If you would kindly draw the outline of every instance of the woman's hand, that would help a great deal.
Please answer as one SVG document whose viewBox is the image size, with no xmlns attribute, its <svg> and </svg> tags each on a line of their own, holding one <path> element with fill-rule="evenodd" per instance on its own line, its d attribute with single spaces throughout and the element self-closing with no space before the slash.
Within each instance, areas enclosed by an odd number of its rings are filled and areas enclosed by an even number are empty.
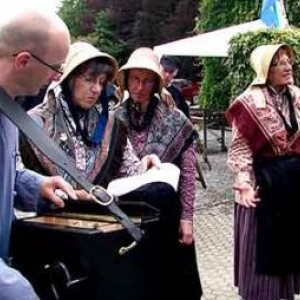
<svg viewBox="0 0 300 300">
<path fill-rule="evenodd" d="M 64 207 L 64 202 L 62 198 L 58 196 L 55 192 L 58 189 L 62 191 L 70 197 L 70 198 L 77 199 L 77 197 L 75 191 L 71 185 L 67 182 L 60 176 L 52 176 L 50 177 L 46 177 L 46 178 L 41 185 L 40 190 L 40 196 L 52 202 L 58 207 Z"/>
<path fill-rule="evenodd" d="M 188 245 L 192 244 L 194 239 L 193 234 L 193 223 L 192 221 L 182 220 L 180 222 L 180 230 L 179 228 L 180 237 L 179 241 L 181 244 Z"/>
<path fill-rule="evenodd" d="M 260 200 L 257 193 L 249 182 L 244 182 L 233 186 L 233 189 L 239 193 L 239 194 L 236 201 L 240 204 L 248 208 L 257 206 L 257 204 Z"/>
<path fill-rule="evenodd" d="M 147 155 L 142 158 L 141 161 L 143 168 L 145 171 L 153 167 L 157 167 L 155 168 L 159 169 L 161 164 L 160 158 L 157 155 L 153 154 L 149 154 L 151 155 Z"/>
</svg>

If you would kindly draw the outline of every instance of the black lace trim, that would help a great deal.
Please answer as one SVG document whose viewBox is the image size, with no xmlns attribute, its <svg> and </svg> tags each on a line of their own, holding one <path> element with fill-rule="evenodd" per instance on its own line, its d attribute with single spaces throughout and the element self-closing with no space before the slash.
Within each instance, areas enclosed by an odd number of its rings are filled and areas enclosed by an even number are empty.
<svg viewBox="0 0 300 300">
<path fill-rule="evenodd" d="M 283 96 L 287 98 L 289 109 L 290 121 L 290 125 L 289 125 L 281 111 L 278 107 L 275 99 L 274 98 L 275 93 L 269 87 L 268 89 L 271 94 L 275 107 L 276 110 L 283 122 L 286 130 L 289 135 L 292 136 L 298 131 L 298 125 L 297 121 L 291 93 L 287 87 L 286 91 L 285 91 Z"/>
<path fill-rule="evenodd" d="M 141 113 L 139 105 L 135 104 L 131 98 L 128 99 L 126 103 L 126 107 L 127 117 L 129 121 L 129 126 L 135 130 L 138 131 L 142 131 L 150 125 L 152 120 L 154 116 L 155 110 L 157 106 L 159 100 L 155 97 L 153 97 L 150 101 L 146 111 L 145 113 Z"/>
</svg>

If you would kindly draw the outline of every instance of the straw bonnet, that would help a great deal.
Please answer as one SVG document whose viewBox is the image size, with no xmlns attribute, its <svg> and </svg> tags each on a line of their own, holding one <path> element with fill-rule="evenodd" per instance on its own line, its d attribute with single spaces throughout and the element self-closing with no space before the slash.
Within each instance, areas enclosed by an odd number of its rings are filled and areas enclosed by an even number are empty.
<svg viewBox="0 0 300 300">
<path fill-rule="evenodd" d="M 118 69 L 118 65 L 116 60 L 110 55 L 106 53 L 99 51 L 97 48 L 90 44 L 86 42 L 74 42 L 70 47 L 70 49 L 66 59 L 66 61 L 63 67 L 63 74 L 60 79 L 59 83 L 63 82 L 71 73 L 74 69 L 83 63 L 91 59 L 98 58 L 108 58 L 111 63 L 113 67 L 113 74 L 115 74 Z M 110 80 L 112 79 L 114 78 L 110 78 Z"/>
<path fill-rule="evenodd" d="M 159 81 L 159 94 L 163 87 L 163 80 L 160 71 L 160 65 L 158 56 L 154 52 L 151 48 L 142 47 L 135 50 L 130 56 L 126 64 L 122 66 L 116 75 L 116 79 L 122 93 L 126 90 L 125 74 L 127 70 L 134 69 L 143 69 L 151 71 L 158 75 Z"/>
<path fill-rule="evenodd" d="M 289 56 L 292 58 L 294 57 L 294 52 L 291 46 L 290 46 L 286 44 L 277 44 L 273 45 L 265 45 L 259 46 L 252 51 L 250 58 L 250 63 L 252 67 L 256 73 L 256 77 L 253 81 L 251 85 L 261 85 L 266 83 L 269 71 L 270 66 L 273 58 L 279 49 L 284 48 L 288 51 Z"/>
</svg>

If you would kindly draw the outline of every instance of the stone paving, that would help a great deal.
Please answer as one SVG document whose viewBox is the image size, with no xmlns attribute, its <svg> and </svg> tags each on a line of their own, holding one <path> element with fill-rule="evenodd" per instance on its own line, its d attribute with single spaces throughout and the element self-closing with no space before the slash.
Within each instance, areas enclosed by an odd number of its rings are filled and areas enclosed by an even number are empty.
<svg viewBox="0 0 300 300">
<path fill-rule="evenodd" d="M 232 251 L 232 203 L 226 203 L 215 207 L 206 209 L 196 214 L 195 221 L 196 242 L 198 257 L 198 264 L 200 272 L 200 276 L 204 292 L 203 300 L 234 300 L 238 299 L 235 288 L 233 286 L 233 264 L 232 260 L 233 256 Z"/>
<path fill-rule="evenodd" d="M 226 167 L 226 152 L 221 152 L 220 147 L 214 135 L 208 134 L 208 141 L 207 148 L 209 160 L 212 166 L 212 170 L 208 170 L 207 166 L 202 161 L 201 164 L 208 188 L 205 190 L 199 186 L 196 203 L 196 209 L 194 221 L 195 227 L 195 235 L 199 270 L 204 294 L 201 300 L 237 300 L 239 298 L 233 285 L 233 224 L 233 197 L 231 189 L 233 178 Z M 228 132 L 225 140 L 229 142 L 230 134 Z"/>
</svg>

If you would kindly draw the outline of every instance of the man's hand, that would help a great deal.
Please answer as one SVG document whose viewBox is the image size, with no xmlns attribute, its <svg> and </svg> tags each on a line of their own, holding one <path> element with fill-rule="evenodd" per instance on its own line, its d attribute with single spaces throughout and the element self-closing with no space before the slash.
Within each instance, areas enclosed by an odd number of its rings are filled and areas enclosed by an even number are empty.
<svg viewBox="0 0 300 300">
<path fill-rule="evenodd" d="M 85 200 L 89 201 L 93 200 L 93 196 L 89 193 L 86 191 L 82 189 L 78 190 L 75 190 L 77 197 L 80 200 Z"/>
<path fill-rule="evenodd" d="M 155 168 L 159 169 L 161 164 L 160 158 L 157 155 L 153 154 L 149 154 L 151 155 L 147 155 L 142 158 L 141 161 L 143 168 L 145 171 L 153 167 L 157 167 Z"/>
<path fill-rule="evenodd" d="M 75 191 L 69 183 L 65 181 L 62 177 L 58 176 L 52 176 L 50 177 L 46 177 L 46 178 L 43 182 L 40 188 L 40 196 L 52 202 L 58 207 L 64 207 L 64 202 L 59 196 L 55 194 L 55 190 L 58 189 L 62 190 L 63 192 L 67 194 L 70 198 L 77 199 L 77 197 Z"/>
</svg>

